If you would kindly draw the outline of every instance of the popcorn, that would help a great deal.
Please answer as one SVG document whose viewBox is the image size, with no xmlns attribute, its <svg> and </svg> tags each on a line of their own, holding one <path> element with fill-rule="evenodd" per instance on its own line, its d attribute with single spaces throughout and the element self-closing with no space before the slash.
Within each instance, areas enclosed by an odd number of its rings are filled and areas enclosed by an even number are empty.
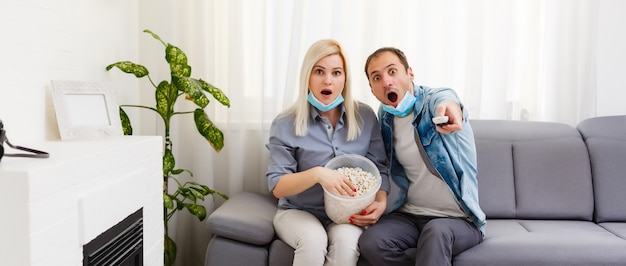
<svg viewBox="0 0 626 266">
<path fill-rule="evenodd" d="M 371 190 L 378 187 L 377 179 L 372 173 L 365 171 L 359 167 L 342 167 L 335 169 L 340 173 L 348 178 L 356 188 L 356 191 L 354 197 L 357 197 L 365 195 Z"/>
</svg>

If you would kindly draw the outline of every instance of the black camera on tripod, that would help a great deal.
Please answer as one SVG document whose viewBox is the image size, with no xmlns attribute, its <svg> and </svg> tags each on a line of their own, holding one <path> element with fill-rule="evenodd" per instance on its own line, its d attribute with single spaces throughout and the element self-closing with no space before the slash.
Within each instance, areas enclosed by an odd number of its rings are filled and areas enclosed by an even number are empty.
<svg viewBox="0 0 626 266">
<path fill-rule="evenodd" d="M 4 126 L 2 120 L 0 120 L 0 161 L 4 156 L 11 157 L 19 157 L 42 158 L 48 158 L 49 154 L 46 152 L 28 148 L 15 145 L 12 145 L 9 141 L 6 136 L 6 131 L 4 130 Z M 30 152 L 27 154 L 23 153 L 13 154 L 5 153 L 4 142 L 11 148 L 23 151 Z"/>
</svg>

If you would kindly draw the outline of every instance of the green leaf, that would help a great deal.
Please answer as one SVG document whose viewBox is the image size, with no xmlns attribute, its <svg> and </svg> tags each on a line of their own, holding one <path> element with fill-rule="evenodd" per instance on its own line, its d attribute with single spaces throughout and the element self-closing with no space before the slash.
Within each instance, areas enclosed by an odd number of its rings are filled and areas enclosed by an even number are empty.
<svg viewBox="0 0 626 266">
<path fill-rule="evenodd" d="M 187 56 L 182 50 L 175 46 L 168 44 L 166 47 L 166 60 L 170 65 L 171 76 L 175 76 L 190 77 L 191 73 L 191 67 L 187 63 Z"/>
<path fill-rule="evenodd" d="M 174 209 L 174 199 L 173 201 L 172 196 L 166 193 L 163 194 L 164 207 L 171 210 Z"/>
<path fill-rule="evenodd" d="M 190 191 L 194 196 L 194 197 L 203 201 L 205 200 L 204 195 L 205 195 L 202 190 L 199 190 L 193 187 L 190 187 Z"/>
<path fill-rule="evenodd" d="M 119 107 L 119 109 L 120 119 L 124 135 L 132 135 L 132 126 L 129 118 L 125 111 L 124 111 L 122 107 Z"/>
<path fill-rule="evenodd" d="M 185 171 L 184 169 L 175 169 L 170 172 L 174 175 L 177 175 Z"/>
<path fill-rule="evenodd" d="M 209 93 L 219 102 L 223 105 L 229 107 L 230 107 L 230 101 L 228 97 L 224 94 L 222 90 L 201 79 L 198 80 L 203 90 Z"/>
<path fill-rule="evenodd" d="M 206 217 L 206 209 L 204 206 L 196 204 L 186 204 L 186 206 L 185 206 L 189 212 L 196 216 L 201 221 L 203 221 Z"/>
<path fill-rule="evenodd" d="M 218 191 L 215 191 L 215 194 L 217 194 L 225 200 L 228 200 L 229 198 L 227 195 L 222 193 Z"/>
<path fill-rule="evenodd" d="M 164 240 L 164 264 L 168 266 L 173 265 L 176 258 L 177 248 L 175 243 L 173 239 L 172 239 L 166 234 L 165 233 Z"/>
<path fill-rule="evenodd" d="M 179 211 L 183 209 L 184 207 L 184 205 L 183 201 L 176 199 L 177 205 L 176 204 L 176 209 Z"/>
<path fill-rule="evenodd" d="M 200 186 L 204 189 L 208 191 L 214 191 L 209 187 L 208 186 L 201 184 L 197 184 Z"/>
<path fill-rule="evenodd" d="M 194 117 L 195 123 L 199 133 L 209 142 L 214 149 L 218 152 L 223 148 L 224 144 L 224 138 L 223 134 L 212 122 L 208 117 L 204 110 L 199 108 L 194 111 Z"/>
<path fill-rule="evenodd" d="M 147 33 L 152 35 L 152 37 L 158 40 L 165 46 L 167 46 L 167 44 L 157 35 L 151 31 L 147 29 L 146 28 L 143 32 Z"/>
<path fill-rule="evenodd" d="M 197 191 L 192 191 L 194 190 L 189 189 L 185 195 L 185 198 L 190 201 L 194 203 L 196 203 L 200 198 L 197 197 L 197 195 L 203 196 L 202 195 L 197 193 Z"/>
<path fill-rule="evenodd" d="M 186 94 L 188 99 L 192 100 L 195 104 L 201 108 L 205 108 L 209 104 L 209 100 L 203 92 L 202 88 L 199 82 L 195 79 L 181 76 L 172 76 L 172 81 L 178 89 Z"/>
<path fill-rule="evenodd" d="M 208 187 L 208 186 L 200 184 L 194 184 L 197 186 L 193 187 L 204 195 L 206 196 L 207 195 L 215 193 L 216 192 Z"/>
<path fill-rule="evenodd" d="M 137 78 L 140 78 L 145 76 L 149 74 L 149 73 L 148 69 L 141 65 L 128 61 L 120 61 L 122 62 L 118 62 L 108 65 L 106 68 L 107 72 L 108 71 L 114 67 L 116 67 L 122 71 L 126 73 L 134 74 Z"/>
<path fill-rule="evenodd" d="M 186 172 L 192 177 L 193 177 L 193 173 L 189 170 L 185 169 L 173 169 L 171 172 L 172 175 L 179 175 L 184 172 Z"/>
<path fill-rule="evenodd" d="M 196 199 L 195 195 L 191 192 L 189 188 L 183 187 L 179 187 L 178 190 L 182 196 L 186 199 L 188 199 L 194 202 L 196 201 Z"/>
<path fill-rule="evenodd" d="M 174 108 L 174 104 L 176 100 L 177 96 L 177 92 L 176 88 L 172 86 L 166 81 L 162 81 L 157 87 L 155 92 L 156 108 L 158 113 L 164 118 L 168 118 L 173 112 Z"/>
<path fill-rule="evenodd" d="M 164 176 L 168 175 L 174 168 L 175 164 L 175 159 L 170 149 L 165 149 L 163 157 L 163 172 Z"/>
</svg>

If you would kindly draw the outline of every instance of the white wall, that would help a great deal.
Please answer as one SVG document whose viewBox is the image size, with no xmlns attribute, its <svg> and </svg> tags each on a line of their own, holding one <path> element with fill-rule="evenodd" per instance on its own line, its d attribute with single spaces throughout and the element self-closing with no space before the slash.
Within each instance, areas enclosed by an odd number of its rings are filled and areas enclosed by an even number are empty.
<svg viewBox="0 0 626 266">
<path fill-rule="evenodd" d="M 0 50 L 2 54 L 0 64 L 0 119 L 4 122 L 8 137 L 13 144 L 27 146 L 30 142 L 38 140 L 59 140 L 59 133 L 50 92 L 50 80 L 106 81 L 118 78 L 105 71 L 105 67 L 109 64 L 122 59 L 136 59 L 138 55 L 138 11 L 136 2 L 125 0 L 101 0 L 89 1 L 67 0 L 3 0 L 0 4 Z M 127 90 L 118 90 L 118 97 L 133 98 L 137 94 L 132 88 Z M 136 83 L 133 79 L 120 78 L 116 83 L 134 87 Z"/>
</svg>

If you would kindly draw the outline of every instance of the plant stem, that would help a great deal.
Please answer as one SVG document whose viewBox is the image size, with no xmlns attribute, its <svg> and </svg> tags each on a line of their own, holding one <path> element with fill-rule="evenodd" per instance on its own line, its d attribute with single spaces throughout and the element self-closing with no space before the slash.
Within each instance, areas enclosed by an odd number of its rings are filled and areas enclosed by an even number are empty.
<svg viewBox="0 0 626 266">
<path fill-rule="evenodd" d="M 118 105 L 121 107 L 135 107 L 147 109 L 154 111 L 158 113 L 157 109 L 155 108 L 150 107 L 146 106 L 138 105 Z"/>
</svg>

